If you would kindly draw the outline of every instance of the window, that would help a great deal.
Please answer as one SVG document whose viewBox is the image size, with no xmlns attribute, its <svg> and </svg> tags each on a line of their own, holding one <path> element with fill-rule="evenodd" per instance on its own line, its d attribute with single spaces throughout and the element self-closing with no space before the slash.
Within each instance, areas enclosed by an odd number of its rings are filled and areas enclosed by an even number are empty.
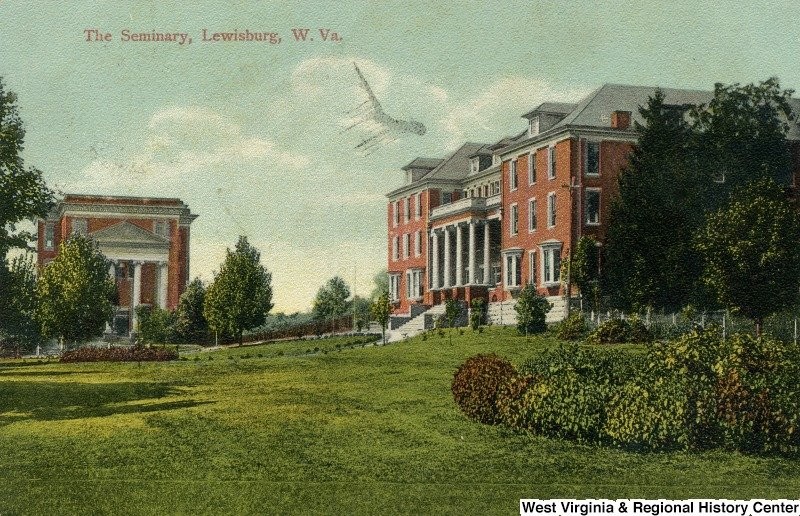
<svg viewBox="0 0 800 516">
<path fill-rule="evenodd" d="M 73 219 L 71 222 L 71 232 L 77 234 L 86 235 L 88 232 L 88 223 L 86 219 Z"/>
<path fill-rule="evenodd" d="M 477 173 L 479 170 L 479 159 L 480 158 L 476 157 L 471 159 L 471 165 L 470 172 L 473 173 Z"/>
<path fill-rule="evenodd" d="M 483 188 L 483 195 L 484 197 L 488 197 L 489 195 L 489 185 L 484 185 Z"/>
<path fill-rule="evenodd" d="M 528 254 L 528 261 L 529 265 L 528 272 L 528 283 L 532 285 L 536 284 L 535 280 L 536 274 L 536 254 L 535 250 L 531 250 Z"/>
<path fill-rule="evenodd" d="M 556 146 L 552 146 L 548 148 L 548 178 L 553 180 L 556 176 Z"/>
<path fill-rule="evenodd" d="M 405 205 L 404 208 L 404 222 L 406 222 L 407 223 L 410 219 L 410 211 L 411 197 L 409 197 L 403 200 Z"/>
<path fill-rule="evenodd" d="M 410 235 L 409 233 L 405 233 L 404 235 L 403 233 L 403 255 L 404 259 L 409 257 L 410 249 Z"/>
<path fill-rule="evenodd" d="M 395 301 L 399 300 L 400 285 L 400 276 L 397 274 L 390 274 L 389 277 L 389 292 L 391 301 Z"/>
<path fill-rule="evenodd" d="M 513 235 L 517 235 L 518 231 L 518 208 L 517 204 L 512 204 L 510 207 L 510 219 L 509 223 L 510 227 L 510 233 L 513 237 Z"/>
<path fill-rule="evenodd" d="M 393 226 L 396 227 L 399 223 L 399 201 L 395 201 L 392 205 L 393 213 Z"/>
<path fill-rule="evenodd" d="M 595 176 L 600 175 L 600 142 L 587 142 L 586 161 L 586 175 Z"/>
<path fill-rule="evenodd" d="M 556 224 L 556 196 L 555 192 L 548 193 L 547 204 L 547 221 L 548 227 L 553 228 Z"/>
<path fill-rule="evenodd" d="M 422 212 L 421 199 L 421 193 L 417 193 L 416 195 L 415 204 L 415 219 L 418 220 L 421 216 Z"/>
<path fill-rule="evenodd" d="M 414 249 L 414 253 L 417 257 L 421 255 L 421 230 L 420 232 L 419 230 L 415 232 Z"/>
<path fill-rule="evenodd" d="M 529 200 L 528 214 L 529 230 L 532 232 L 536 230 L 537 226 L 536 205 L 537 207 L 536 198 Z"/>
<path fill-rule="evenodd" d="M 442 195 L 442 204 L 448 204 L 452 202 L 452 192 L 443 192 Z"/>
<path fill-rule="evenodd" d="M 505 254 L 505 286 L 513 288 L 515 287 L 519 287 L 521 282 L 521 251 L 519 252 Z"/>
<path fill-rule="evenodd" d="M 407 298 L 412 299 L 417 299 L 422 297 L 422 271 L 417 269 L 413 269 L 406 272 L 406 290 Z"/>
<path fill-rule="evenodd" d="M 536 183 L 536 152 L 531 152 L 528 157 L 528 180 L 530 186 Z"/>
<path fill-rule="evenodd" d="M 170 238 L 170 229 L 168 221 L 154 221 L 154 233 L 165 238 L 169 240 Z"/>
<path fill-rule="evenodd" d="M 510 190 L 516 190 L 518 186 L 517 167 L 517 160 L 511 160 L 509 167 L 509 186 Z"/>
<path fill-rule="evenodd" d="M 529 136 L 534 136 L 539 134 L 539 117 L 538 116 L 531 118 L 529 121 Z"/>
<path fill-rule="evenodd" d="M 557 284 L 560 280 L 560 268 L 561 264 L 560 247 L 551 246 L 542 248 L 543 255 L 542 266 L 542 275 L 543 283 L 550 286 Z"/>
<path fill-rule="evenodd" d="M 395 236 L 392 241 L 392 259 L 393 261 L 397 261 L 399 257 L 399 251 L 398 244 L 399 246 L 398 238 L 399 237 Z"/>
<path fill-rule="evenodd" d="M 55 228 L 53 223 L 46 223 L 44 230 L 44 246 L 45 250 L 54 250 Z"/>
<path fill-rule="evenodd" d="M 586 225 L 599 225 L 600 221 L 600 205 L 601 193 L 600 189 L 585 189 L 585 203 Z"/>
</svg>

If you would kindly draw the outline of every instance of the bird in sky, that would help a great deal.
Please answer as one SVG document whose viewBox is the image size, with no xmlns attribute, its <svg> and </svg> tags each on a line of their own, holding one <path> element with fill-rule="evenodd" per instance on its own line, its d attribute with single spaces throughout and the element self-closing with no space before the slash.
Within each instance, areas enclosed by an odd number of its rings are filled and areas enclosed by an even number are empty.
<svg viewBox="0 0 800 516">
<path fill-rule="evenodd" d="M 388 115 L 383 109 L 357 64 L 353 63 L 361 85 L 368 98 L 356 108 L 350 112 L 352 123 L 344 129 L 349 130 L 359 127 L 366 127 L 368 131 L 366 136 L 354 148 L 367 156 L 382 146 L 394 142 L 406 133 L 421 135 L 426 133 L 425 125 L 413 119 L 401 120 Z"/>
</svg>

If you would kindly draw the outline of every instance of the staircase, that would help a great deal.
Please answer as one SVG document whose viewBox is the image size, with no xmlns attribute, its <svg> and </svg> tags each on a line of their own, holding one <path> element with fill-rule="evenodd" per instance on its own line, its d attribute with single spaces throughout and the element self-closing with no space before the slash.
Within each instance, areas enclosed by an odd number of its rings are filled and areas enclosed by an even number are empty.
<svg viewBox="0 0 800 516">
<path fill-rule="evenodd" d="M 517 314 L 515 308 L 517 300 L 509 300 L 509 301 L 489 303 L 487 311 L 487 320 L 490 325 L 501 325 L 512 326 L 517 324 Z M 560 296 L 550 296 L 547 299 L 553 306 L 546 316 L 545 322 L 549 324 L 558 322 L 562 320 L 566 317 L 566 303 L 564 298 Z"/>
<path fill-rule="evenodd" d="M 394 342 L 415 336 L 433 327 L 432 322 L 445 313 L 445 304 L 436 305 L 425 311 L 418 314 L 397 328 L 387 333 L 387 342 Z"/>
</svg>

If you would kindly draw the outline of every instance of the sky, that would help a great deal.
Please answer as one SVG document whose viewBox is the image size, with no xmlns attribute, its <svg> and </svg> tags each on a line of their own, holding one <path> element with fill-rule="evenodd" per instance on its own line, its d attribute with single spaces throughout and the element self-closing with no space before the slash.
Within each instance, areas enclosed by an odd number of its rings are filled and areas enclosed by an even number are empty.
<svg viewBox="0 0 800 516">
<path fill-rule="evenodd" d="M 26 130 L 25 162 L 42 170 L 49 185 L 63 192 L 180 197 L 199 217 L 192 225 L 191 274 L 210 282 L 229 248 L 244 234 L 261 252 L 262 262 L 273 275 L 275 311 L 307 311 L 319 287 L 338 274 L 362 296 L 370 292 L 374 275 L 386 266 L 386 193 L 403 184 L 402 167 L 418 156 L 443 157 L 466 141 L 491 143 L 526 127 L 522 115 L 543 101 L 576 101 L 605 82 L 711 90 L 715 82 L 746 83 L 777 76 L 785 88 L 800 88 L 800 32 L 794 2 L 658 1 L 395 2 L 339 1 L 192 2 L 191 6 L 165 1 L 137 1 L 134 6 L 98 1 L 49 2 L 0 0 L 0 78 L 15 93 Z M 364 127 L 345 130 L 354 110 L 366 99 L 352 64 L 357 62 L 386 112 L 398 118 L 419 120 L 428 128 L 425 135 L 408 134 L 366 156 L 353 148 L 367 135 Z M 281 43 L 203 41 L 204 28 L 208 37 L 215 32 L 276 32 Z M 125 30 L 135 33 L 186 33 L 192 43 L 122 41 Z M 87 28 L 111 34 L 111 41 L 86 41 Z M 291 30 L 308 28 L 313 41 L 295 42 Z"/>
</svg>

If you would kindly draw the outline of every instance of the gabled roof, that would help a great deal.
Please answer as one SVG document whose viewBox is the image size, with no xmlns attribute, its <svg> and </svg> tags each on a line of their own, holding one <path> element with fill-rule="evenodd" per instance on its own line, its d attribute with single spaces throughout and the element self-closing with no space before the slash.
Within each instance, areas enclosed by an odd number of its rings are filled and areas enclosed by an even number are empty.
<svg viewBox="0 0 800 516">
<path fill-rule="evenodd" d="M 464 178 L 469 174 L 470 168 L 470 157 L 482 152 L 485 148 L 488 152 L 489 144 L 477 143 L 467 142 L 449 156 L 438 166 L 424 177 L 425 180 L 459 180 Z"/>
<path fill-rule="evenodd" d="M 98 242 L 102 246 L 127 247 L 169 248 L 170 244 L 169 240 L 150 231 L 146 230 L 127 221 L 123 221 L 114 225 L 95 231 L 89 234 L 92 239 Z"/>
<path fill-rule="evenodd" d="M 524 118 L 530 118 L 534 115 L 540 113 L 557 114 L 561 114 L 565 115 L 573 111 L 578 104 L 573 103 L 553 102 L 545 102 L 522 116 Z"/>
<path fill-rule="evenodd" d="M 431 158 L 417 157 L 411 162 L 403 167 L 401 169 L 405 171 L 411 169 L 424 169 L 431 170 L 435 168 L 443 162 L 444 160 L 440 158 Z"/>
</svg>

